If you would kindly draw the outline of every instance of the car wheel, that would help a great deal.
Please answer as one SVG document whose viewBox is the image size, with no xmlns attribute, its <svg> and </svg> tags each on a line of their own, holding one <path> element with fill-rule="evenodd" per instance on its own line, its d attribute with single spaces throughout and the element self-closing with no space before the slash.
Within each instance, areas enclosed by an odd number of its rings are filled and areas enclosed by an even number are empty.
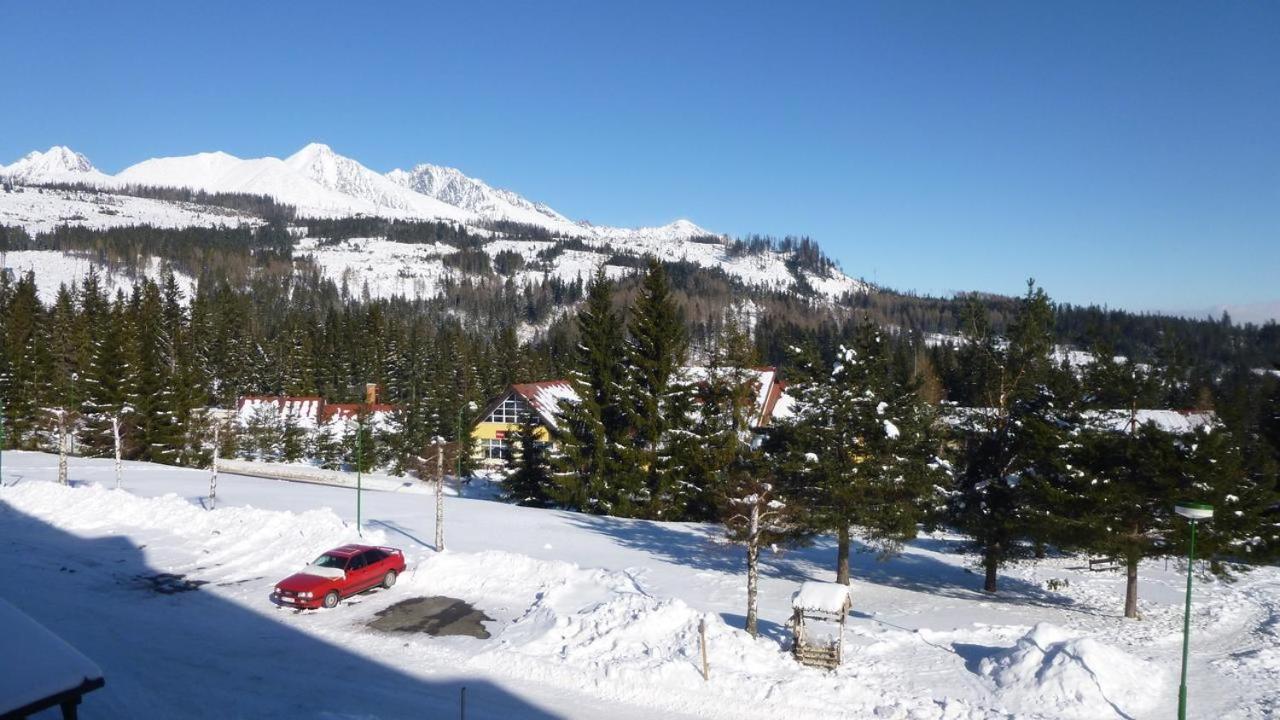
<svg viewBox="0 0 1280 720">
<path fill-rule="evenodd" d="M 326 594 L 323 599 L 323 606 L 326 608 L 331 609 L 337 606 L 340 600 L 339 593 L 335 590 Z"/>
<path fill-rule="evenodd" d="M 389 571 L 384 577 L 382 584 L 383 587 L 389 589 L 395 584 L 397 577 L 396 571 Z"/>
</svg>

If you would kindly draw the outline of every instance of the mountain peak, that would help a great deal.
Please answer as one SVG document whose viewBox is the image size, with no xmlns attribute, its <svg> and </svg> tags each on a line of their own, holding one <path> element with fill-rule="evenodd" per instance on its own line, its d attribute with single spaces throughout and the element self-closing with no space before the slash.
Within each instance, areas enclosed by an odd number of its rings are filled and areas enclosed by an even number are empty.
<svg viewBox="0 0 1280 720">
<path fill-rule="evenodd" d="M 65 146 L 55 145 L 44 152 L 34 151 L 8 166 L 0 166 L 0 173 L 19 182 L 31 183 L 92 181 L 104 177 L 91 163 L 86 156 Z"/>
</svg>

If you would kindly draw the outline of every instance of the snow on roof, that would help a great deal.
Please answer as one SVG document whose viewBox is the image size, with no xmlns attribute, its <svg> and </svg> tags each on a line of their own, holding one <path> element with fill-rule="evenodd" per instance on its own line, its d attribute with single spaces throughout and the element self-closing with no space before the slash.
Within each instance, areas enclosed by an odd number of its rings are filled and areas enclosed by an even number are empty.
<svg viewBox="0 0 1280 720">
<path fill-rule="evenodd" d="M 1211 429 L 1216 423 L 1216 414 L 1209 411 L 1192 411 L 1140 409 L 1135 413 L 1125 410 L 1089 411 L 1083 413 L 1086 420 L 1100 427 L 1117 431 L 1131 431 L 1137 426 L 1151 425 L 1163 431 L 1178 434 L 1188 434 L 1202 428 Z"/>
<path fill-rule="evenodd" d="M 552 428 L 556 427 L 562 401 L 574 404 L 578 403 L 581 399 L 568 381 L 559 380 L 517 384 L 512 386 L 513 390 L 526 399 L 529 403 Z"/>
<path fill-rule="evenodd" d="M 0 598 L 0 633 L 5 639 L 5 656 L 16 661 L 6 663 L 4 671 L 0 673 L 0 715 L 79 687 L 86 682 L 101 679 L 104 675 L 97 665 L 61 638 L 4 600 Z"/>
<path fill-rule="evenodd" d="M 792 597 L 792 608 L 805 611 L 825 613 L 839 616 L 845 613 L 852 601 L 850 587 L 843 584 L 826 582 L 806 581 Z"/>
<path fill-rule="evenodd" d="M 772 367 L 758 367 L 747 371 L 754 395 L 754 407 L 753 427 L 766 427 L 774 417 L 780 417 L 779 408 L 790 408 L 791 400 L 784 394 L 785 383 L 778 379 L 776 369 Z M 562 402 L 577 403 L 581 399 L 567 380 L 551 380 L 538 382 L 515 384 L 511 388 L 528 401 L 544 420 L 554 428 L 557 422 Z M 704 383 L 710 371 L 705 367 L 688 366 L 680 368 L 678 381 L 691 384 Z"/>
<path fill-rule="evenodd" d="M 1135 414 L 1128 410 L 1119 409 L 1115 410 L 1092 410 L 1081 413 L 1084 420 L 1095 427 L 1120 432 L 1131 430 L 1133 425 L 1141 426 L 1151 425 L 1163 431 L 1175 434 L 1188 434 L 1200 429 L 1212 429 L 1217 423 L 1216 413 L 1209 411 L 1155 409 L 1138 409 Z M 959 425 L 970 419 L 985 416 L 993 417 L 997 414 L 994 408 L 951 407 L 944 412 L 943 420 L 952 425 Z"/>
</svg>

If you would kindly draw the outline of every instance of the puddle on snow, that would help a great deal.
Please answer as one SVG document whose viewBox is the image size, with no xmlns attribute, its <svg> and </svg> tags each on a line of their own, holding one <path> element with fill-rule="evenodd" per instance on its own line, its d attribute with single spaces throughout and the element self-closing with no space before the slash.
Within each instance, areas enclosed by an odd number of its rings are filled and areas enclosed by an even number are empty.
<svg viewBox="0 0 1280 720">
<path fill-rule="evenodd" d="M 431 596 L 406 599 L 376 613 L 376 618 L 368 623 L 369 627 L 386 632 L 425 633 L 434 636 L 464 636 L 488 640 L 490 635 L 481 622 L 494 620 L 464 601 L 444 596 Z"/>
</svg>

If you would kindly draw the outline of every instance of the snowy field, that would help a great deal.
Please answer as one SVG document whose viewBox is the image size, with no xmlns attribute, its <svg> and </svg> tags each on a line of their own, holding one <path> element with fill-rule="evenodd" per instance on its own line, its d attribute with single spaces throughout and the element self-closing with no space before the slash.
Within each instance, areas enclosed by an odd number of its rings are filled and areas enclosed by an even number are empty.
<svg viewBox="0 0 1280 720">
<path fill-rule="evenodd" d="M 404 548 L 410 568 L 392 590 L 359 595 L 331 611 L 299 612 L 276 608 L 268 598 L 274 583 L 329 547 L 356 540 L 354 492 L 346 489 L 222 474 L 216 510 L 205 509 L 209 473 L 127 462 L 123 491 L 116 491 L 110 461 L 71 459 L 71 487 L 56 486 L 56 456 L 5 452 L 0 497 L 0 538 L 9 568 L 1 595 L 81 649 L 105 671 L 107 686 L 85 698 L 83 718 L 198 717 L 314 717 L 340 719 L 458 717 L 460 688 L 467 687 L 467 718 L 941 718 L 1172 718 L 1176 706 L 1183 578 L 1176 563 L 1152 562 L 1142 566 L 1142 621 L 1121 619 L 1123 579 L 1119 573 L 1090 573 L 1081 558 L 1059 557 L 1010 568 L 997 598 L 981 595 L 971 559 L 951 552 L 955 538 L 940 534 L 920 538 L 895 559 L 879 563 L 872 552 L 857 553 L 844 665 L 834 674 L 796 666 L 785 649 L 790 597 L 803 579 L 830 580 L 834 543 L 763 556 L 760 639 L 740 631 L 745 604 L 743 551 L 721 542 L 715 527 L 622 520 L 516 507 L 468 496 L 447 498 L 446 553 L 432 549 L 434 497 L 427 493 L 364 493 L 365 540 Z M 1280 712 L 1280 570 L 1265 567 L 1229 583 L 1198 577 L 1193 622 L 1191 718 L 1272 718 Z M 365 626 L 375 613 L 402 599 L 440 594 L 467 600 L 491 617 L 488 639 L 380 633 Z M 697 625 L 708 623 L 710 681 L 700 676 Z M 1070 583 L 1050 592 L 1051 578 Z"/>
</svg>

